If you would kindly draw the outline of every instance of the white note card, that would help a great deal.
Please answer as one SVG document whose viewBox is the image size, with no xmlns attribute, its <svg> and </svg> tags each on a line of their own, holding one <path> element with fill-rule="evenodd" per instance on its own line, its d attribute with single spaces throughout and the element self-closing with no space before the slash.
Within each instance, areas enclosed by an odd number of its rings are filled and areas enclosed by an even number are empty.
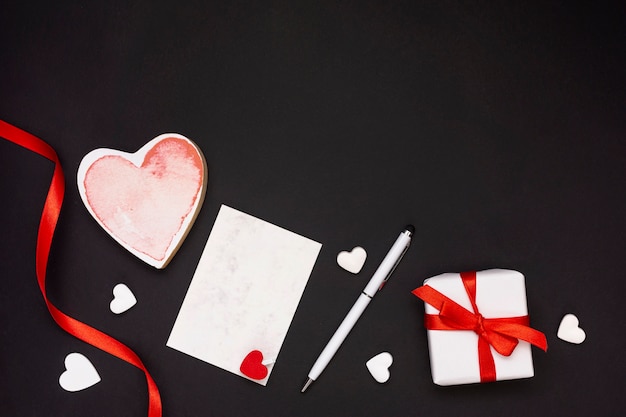
<svg viewBox="0 0 626 417">
<path fill-rule="evenodd" d="M 215 222 L 168 340 L 167 346 L 263 385 L 267 384 L 273 365 L 267 364 L 267 376 L 259 380 L 249 378 L 240 371 L 241 362 L 253 350 L 259 350 L 267 363 L 275 362 L 322 245 L 312 240 L 222 204 Z"/>
</svg>

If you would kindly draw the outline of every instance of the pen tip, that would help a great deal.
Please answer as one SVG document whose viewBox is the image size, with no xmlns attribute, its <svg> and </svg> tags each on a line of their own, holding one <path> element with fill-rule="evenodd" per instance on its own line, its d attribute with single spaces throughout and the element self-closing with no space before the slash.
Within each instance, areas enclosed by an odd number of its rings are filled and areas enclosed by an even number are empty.
<svg viewBox="0 0 626 417">
<path fill-rule="evenodd" d="M 313 380 L 310 378 L 308 378 L 306 382 L 301 391 L 301 393 L 304 393 L 308 387 L 312 384 Z"/>
<path fill-rule="evenodd" d="M 415 227 L 412 225 L 410 224 L 405 227 L 405 230 L 407 230 L 412 234 L 416 233 L 415 232 Z"/>
</svg>

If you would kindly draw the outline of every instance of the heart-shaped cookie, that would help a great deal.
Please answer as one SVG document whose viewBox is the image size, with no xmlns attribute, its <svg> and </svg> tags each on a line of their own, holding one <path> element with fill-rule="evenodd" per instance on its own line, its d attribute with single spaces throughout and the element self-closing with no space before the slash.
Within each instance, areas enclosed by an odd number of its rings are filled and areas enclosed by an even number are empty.
<svg viewBox="0 0 626 417">
<path fill-rule="evenodd" d="M 113 290 L 113 294 L 114 298 L 110 303 L 110 310 L 116 314 L 120 314 L 128 310 L 134 306 L 137 302 L 136 298 L 130 289 L 123 283 L 120 283 L 115 286 Z"/>
<path fill-rule="evenodd" d="M 78 187 L 82 200 L 90 213 L 105 231 L 130 252 L 145 262 L 157 268 L 164 268 L 171 259 L 185 238 L 199 211 L 204 198 L 207 180 L 207 167 L 202 153 L 195 144 L 183 136 L 176 134 L 163 134 L 153 139 L 135 153 L 130 153 L 104 148 L 94 150 L 86 155 L 81 162 L 77 174 Z"/>
<path fill-rule="evenodd" d="M 586 336 L 584 330 L 579 327 L 579 321 L 577 317 L 573 314 L 566 314 L 563 318 L 559 326 L 557 333 L 557 337 L 565 341 L 576 344 L 580 344 L 585 340 Z"/>
<path fill-rule="evenodd" d="M 393 362 L 393 356 L 388 352 L 383 352 L 373 357 L 366 362 L 366 366 L 371 374 L 377 382 L 381 383 L 385 383 L 390 377 L 389 368 Z"/>
<path fill-rule="evenodd" d="M 263 354 L 258 350 L 253 350 L 246 355 L 240 366 L 240 371 L 246 376 L 252 379 L 256 380 L 260 380 L 265 378 L 268 374 L 268 370 L 266 366 L 263 361 Z"/>
<path fill-rule="evenodd" d="M 345 251 L 341 251 L 337 256 L 337 262 L 339 266 L 348 271 L 356 275 L 362 268 L 365 262 L 367 255 L 366 251 L 362 247 L 358 246 L 353 248 L 350 252 Z"/>
<path fill-rule="evenodd" d="M 91 362 L 82 354 L 74 352 L 67 355 L 64 362 L 66 370 L 59 376 L 59 383 L 62 388 L 67 391 L 74 392 L 82 390 L 90 387 L 101 381 L 100 376 Z"/>
</svg>

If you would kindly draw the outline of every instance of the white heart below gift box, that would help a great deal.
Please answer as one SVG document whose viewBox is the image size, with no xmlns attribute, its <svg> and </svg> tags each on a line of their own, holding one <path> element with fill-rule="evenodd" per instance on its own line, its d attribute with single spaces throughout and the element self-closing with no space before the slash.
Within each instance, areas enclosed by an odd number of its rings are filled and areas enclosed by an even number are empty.
<svg viewBox="0 0 626 417">
<path fill-rule="evenodd" d="M 586 333 L 579 326 L 579 321 L 577 317 L 573 314 L 566 314 L 563 318 L 559 326 L 557 333 L 557 337 L 562 340 L 575 344 L 580 344 L 584 341 L 586 337 Z"/>
<path fill-rule="evenodd" d="M 160 269 L 165 267 L 179 248 L 196 218 L 204 198 L 207 180 L 207 166 L 201 151 L 192 141 L 181 135 L 172 133 L 159 135 L 133 154 L 104 148 L 94 150 L 86 155 L 81 162 L 77 174 L 78 187 L 82 200 L 90 213 L 105 231 L 127 250 L 145 262 Z"/>
</svg>

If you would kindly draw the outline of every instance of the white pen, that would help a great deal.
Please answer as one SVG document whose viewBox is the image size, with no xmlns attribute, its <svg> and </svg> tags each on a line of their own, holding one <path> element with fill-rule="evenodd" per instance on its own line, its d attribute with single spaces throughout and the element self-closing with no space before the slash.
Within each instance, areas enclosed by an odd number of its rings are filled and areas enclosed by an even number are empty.
<svg viewBox="0 0 626 417">
<path fill-rule="evenodd" d="M 308 379 L 300 392 L 303 392 L 316 380 L 326 367 L 337 351 L 373 297 L 384 285 L 399 263 L 405 253 L 408 249 L 415 230 L 413 225 L 407 225 L 400 234 L 363 291 L 319 356 L 308 374 Z"/>
</svg>

